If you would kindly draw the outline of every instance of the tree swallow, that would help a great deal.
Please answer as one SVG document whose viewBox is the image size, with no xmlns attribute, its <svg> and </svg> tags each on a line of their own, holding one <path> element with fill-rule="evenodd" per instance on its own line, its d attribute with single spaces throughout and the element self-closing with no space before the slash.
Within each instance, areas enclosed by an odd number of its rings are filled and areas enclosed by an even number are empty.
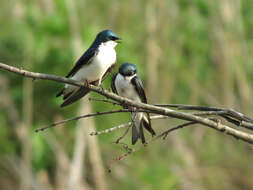
<svg viewBox="0 0 253 190">
<path fill-rule="evenodd" d="M 93 85 L 101 85 L 101 83 L 111 71 L 115 65 L 116 61 L 116 53 L 115 48 L 118 43 L 120 38 L 110 30 L 104 30 L 97 35 L 93 43 L 83 55 L 78 60 L 73 68 L 66 77 L 75 80 L 79 81 L 86 82 Z M 84 87 L 77 87 L 72 85 L 66 84 L 63 90 L 58 93 L 56 97 L 63 95 L 64 102 L 60 105 L 63 107 L 73 103 L 81 98 L 87 94 L 90 90 Z"/>
<path fill-rule="evenodd" d="M 133 100 L 137 102 L 140 102 L 147 103 L 147 101 L 145 93 L 141 79 L 137 76 L 137 70 L 136 65 L 129 63 L 125 63 L 120 66 L 119 71 L 119 72 L 114 75 L 111 82 L 111 87 L 113 92 L 119 95 Z M 143 144 L 145 143 L 145 139 L 143 131 L 143 127 L 150 132 L 154 137 L 156 131 L 152 130 L 150 117 L 148 113 L 139 112 L 135 113 L 133 112 L 131 115 L 133 123 L 132 130 L 132 144 L 134 145 L 137 141 L 140 138 Z"/>
</svg>

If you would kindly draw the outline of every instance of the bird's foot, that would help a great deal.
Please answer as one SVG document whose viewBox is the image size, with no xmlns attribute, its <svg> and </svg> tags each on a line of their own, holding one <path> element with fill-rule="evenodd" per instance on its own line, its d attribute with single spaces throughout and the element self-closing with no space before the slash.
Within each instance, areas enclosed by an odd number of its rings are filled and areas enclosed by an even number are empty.
<svg viewBox="0 0 253 190">
<path fill-rule="evenodd" d="M 147 147 L 148 145 L 147 141 L 146 143 L 145 141 L 143 144 L 144 147 Z"/>
<path fill-rule="evenodd" d="M 88 80 L 86 80 L 83 82 L 84 86 L 89 87 L 90 84 Z"/>
<path fill-rule="evenodd" d="M 85 80 L 84 82 L 84 86 L 88 87 L 89 85 L 89 84 L 88 80 Z"/>
<path fill-rule="evenodd" d="M 101 83 L 99 86 L 104 93 L 105 90 L 104 88 Z"/>
<path fill-rule="evenodd" d="M 137 110 L 137 108 L 135 107 L 131 107 L 133 106 L 129 107 L 130 112 L 136 112 Z"/>
</svg>

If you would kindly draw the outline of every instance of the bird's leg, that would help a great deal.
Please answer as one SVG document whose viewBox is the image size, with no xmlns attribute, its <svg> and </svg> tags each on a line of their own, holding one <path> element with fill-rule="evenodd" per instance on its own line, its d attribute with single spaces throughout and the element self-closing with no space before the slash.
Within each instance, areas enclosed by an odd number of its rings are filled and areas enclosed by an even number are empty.
<svg viewBox="0 0 253 190">
<path fill-rule="evenodd" d="M 105 90 L 102 85 L 102 78 L 100 78 L 98 82 L 98 86 L 102 89 L 103 92 Z"/>
<path fill-rule="evenodd" d="M 136 112 L 137 110 L 137 108 L 132 106 L 130 106 L 129 109 L 131 112 Z"/>
<path fill-rule="evenodd" d="M 104 88 L 101 83 L 100 87 L 103 92 L 106 90 Z"/>
<path fill-rule="evenodd" d="M 84 80 L 84 86 L 88 87 L 89 85 L 89 84 L 88 80 Z"/>
<path fill-rule="evenodd" d="M 101 86 L 102 80 L 102 78 L 100 78 L 98 82 L 98 86 Z"/>
</svg>

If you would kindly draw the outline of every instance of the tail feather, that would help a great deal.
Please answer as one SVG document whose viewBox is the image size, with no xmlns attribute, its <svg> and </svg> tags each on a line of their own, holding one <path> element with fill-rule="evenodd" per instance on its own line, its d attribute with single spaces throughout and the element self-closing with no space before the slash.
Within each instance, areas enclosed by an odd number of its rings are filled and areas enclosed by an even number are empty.
<svg viewBox="0 0 253 190">
<path fill-rule="evenodd" d="M 143 120 L 142 118 L 142 123 L 145 129 L 150 132 L 152 136 L 155 136 L 156 134 L 154 130 L 152 129 L 151 124 L 151 123 L 146 120 L 146 118 L 144 118 Z"/>
<path fill-rule="evenodd" d="M 146 143 L 142 124 L 141 122 L 139 126 L 137 126 L 134 124 L 133 123 L 132 130 L 132 145 L 137 144 L 135 143 L 139 140 L 137 139 L 141 139 L 143 145 L 144 144 Z"/>
<path fill-rule="evenodd" d="M 143 145 L 144 144 L 146 143 L 144 134 L 143 129 L 143 127 L 141 123 L 140 125 L 140 132 L 139 136 L 141 137 L 139 137 L 141 140 Z"/>
<path fill-rule="evenodd" d="M 65 92 L 66 90 L 66 88 L 63 88 L 57 95 L 56 93 L 56 97 L 62 96 L 63 94 L 63 100 L 67 99 L 74 91 L 71 91 L 67 93 Z"/>
<path fill-rule="evenodd" d="M 67 99 L 70 95 L 72 95 L 74 91 L 71 91 L 71 92 L 64 94 L 63 99 L 63 100 Z"/>
<path fill-rule="evenodd" d="M 91 91 L 87 88 L 83 87 L 74 87 L 68 86 L 70 87 L 66 87 L 59 92 L 56 96 L 57 97 L 63 95 L 63 99 L 64 101 L 61 105 L 61 107 L 64 107 L 71 104 L 80 99 L 88 93 Z M 94 81 L 94 82 L 89 83 L 93 85 L 98 85 L 98 81 Z"/>
<path fill-rule="evenodd" d="M 132 128 L 132 145 L 134 145 L 137 141 L 139 138 L 139 133 L 135 125 L 133 125 Z"/>
<path fill-rule="evenodd" d="M 90 90 L 88 88 L 82 87 L 81 88 L 77 88 L 77 90 L 72 92 L 71 93 L 71 94 L 66 97 L 62 98 L 64 99 L 64 101 L 61 105 L 61 107 L 64 107 L 71 104 L 80 99 L 87 94 Z"/>
<path fill-rule="evenodd" d="M 141 139 L 143 145 L 145 142 L 145 138 L 143 128 L 143 113 L 132 113 L 133 126 L 132 127 L 132 142 L 133 146 L 138 140 L 139 139 Z"/>
<path fill-rule="evenodd" d="M 132 142 L 133 146 L 138 140 L 139 139 L 141 139 L 143 145 L 144 144 L 146 143 L 144 134 L 143 127 L 153 136 L 157 135 L 156 134 L 154 130 L 152 129 L 150 119 L 148 119 L 148 116 L 141 113 L 134 113 L 136 114 L 132 114 L 133 125 L 132 128 Z"/>
<path fill-rule="evenodd" d="M 60 91 L 60 92 L 56 94 L 56 97 L 58 97 L 62 95 L 64 91 L 65 88 Z"/>
</svg>

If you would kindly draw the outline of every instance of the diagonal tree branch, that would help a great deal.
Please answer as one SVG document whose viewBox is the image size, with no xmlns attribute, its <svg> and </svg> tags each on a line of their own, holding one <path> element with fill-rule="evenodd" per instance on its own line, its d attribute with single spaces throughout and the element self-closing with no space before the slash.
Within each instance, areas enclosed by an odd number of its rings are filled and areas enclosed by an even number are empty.
<svg viewBox="0 0 253 190">
<path fill-rule="evenodd" d="M 132 100 L 119 96 L 113 93 L 107 91 L 99 87 L 87 84 L 83 84 L 80 82 L 70 79 L 53 75 L 49 75 L 40 73 L 31 72 L 4 64 L 0 62 L 0 68 L 27 77 L 35 79 L 52 80 L 58 82 L 70 84 L 77 86 L 83 86 L 106 97 L 121 103 L 124 105 L 128 105 L 134 107 L 146 110 L 152 113 L 163 115 L 180 119 L 188 121 L 193 121 L 204 125 L 208 127 L 227 134 L 236 138 L 242 140 L 251 144 L 253 144 L 253 135 L 232 128 L 218 122 L 213 121 L 207 118 L 205 118 L 191 114 L 178 111 L 162 107 L 132 101 Z"/>
</svg>

